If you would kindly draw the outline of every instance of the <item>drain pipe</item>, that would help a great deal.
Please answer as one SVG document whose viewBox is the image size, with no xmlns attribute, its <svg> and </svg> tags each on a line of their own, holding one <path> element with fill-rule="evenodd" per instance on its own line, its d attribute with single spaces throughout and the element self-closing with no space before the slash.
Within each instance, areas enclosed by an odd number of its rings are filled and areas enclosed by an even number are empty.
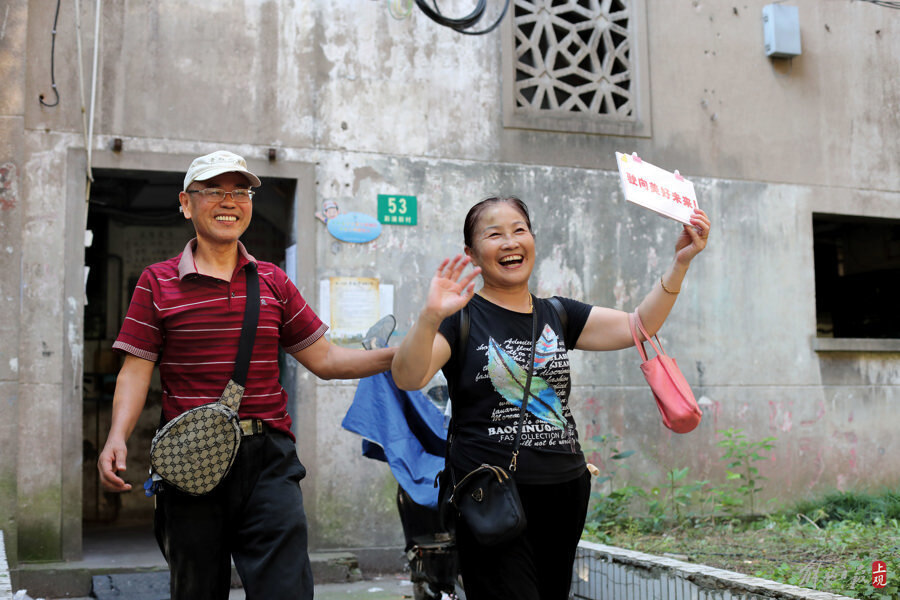
<svg viewBox="0 0 900 600">
<path fill-rule="evenodd" d="M 80 0 L 75 0 L 74 4 L 75 10 L 76 41 L 77 45 L 78 61 L 78 70 L 79 84 L 81 103 L 81 113 L 83 125 L 84 142 L 86 151 L 89 144 L 88 139 L 87 114 L 85 103 L 83 64 L 83 58 L 82 37 L 80 13 Z"/>
<path fill-rule="evenodd" d="M 95 105 L 96 99 L 96 93 L 98 62 L 100 41 L 99 36 L 101 8 L 101 0 L 96 0 L 95 15 L 94 42 L 91 93 L 89 122 L 88 126 L 87 141 L 87 158 L 88 180 L 88 189 L 90 189 L 90 184 L 93 180 L 92 169 L 92 143 Z"/>
<path fill-rule="evenodd" d="M 90 143 L 88 135 L 87 112 L 85 103 L 82 38 L 80 0 L 75 0 L 74 4 L 75 12 L 76 39 L 77 47 L 79 89 L 81 102 L 81 112 L 83 128 L 84 144 L 86 151 L 90 157 Z M 86 181 L 85 200 L 86 206 L 89 202 L 92 177 L 90 158 L 88 158 L 86 169 Z"/>
</svg>

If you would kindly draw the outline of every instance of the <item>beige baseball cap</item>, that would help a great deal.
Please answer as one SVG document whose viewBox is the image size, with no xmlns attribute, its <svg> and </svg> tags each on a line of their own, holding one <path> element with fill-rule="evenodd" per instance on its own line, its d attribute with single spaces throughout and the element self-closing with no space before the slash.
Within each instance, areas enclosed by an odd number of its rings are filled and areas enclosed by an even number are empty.
<svg viewBox="0 0 900 600">
<path fill-rule="evenodd" d="M 256 188 L 262 184 L 259 178 L 248 170 L 246 162 L 241 156 L 228 151 L 221 150 L 193 159 L 184 179 L 184 191 L 193 181 L 204 181 L 228 172 L 237 172 L 246 176 L 251 186 Z"/>
</svg>

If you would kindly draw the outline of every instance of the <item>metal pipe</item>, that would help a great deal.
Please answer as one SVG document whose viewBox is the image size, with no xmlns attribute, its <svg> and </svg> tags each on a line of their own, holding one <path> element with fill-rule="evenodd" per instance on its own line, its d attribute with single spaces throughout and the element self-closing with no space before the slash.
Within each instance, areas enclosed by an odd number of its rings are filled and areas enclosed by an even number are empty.
<svg viewBox="0 0 900 600">
<path fill-rule="evenodd" d="M 96 0 L 95 15 L 94 42 L 90 110 L 90 114 L 87 141 L 87 158 L 88 180 L 93 182 L 92 167 L 92 143 L 94 116 L 96 97 L 96 91 L 99 49 L 100 44 L 99 35 L 101 8 L 101 0 Z"/>
</svg>

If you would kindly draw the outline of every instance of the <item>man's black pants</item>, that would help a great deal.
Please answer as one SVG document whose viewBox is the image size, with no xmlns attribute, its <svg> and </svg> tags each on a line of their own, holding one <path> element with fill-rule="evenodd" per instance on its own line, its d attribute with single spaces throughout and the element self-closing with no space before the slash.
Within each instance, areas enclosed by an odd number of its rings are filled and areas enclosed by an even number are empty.
<svg viewBox="0 0 900 600">
<path fill-rule="evenodd" d="M 288 435 L 270 430 L 263 434 L 244 437 L 230 473 L 216 489 L 204 496 L 190 496 L 166 486 L 157 497 L 154 528 L 158 542 L 169 564 L 171 576 L 171 600 L 227 600 L 230 588 L 232 556 L 248 600 L 313 599 L 313 581 L 307 546 L 307 525 L 299 482 L 305 475 L 305 469 L 297 458 L 295 446 Z"/>
</svg>

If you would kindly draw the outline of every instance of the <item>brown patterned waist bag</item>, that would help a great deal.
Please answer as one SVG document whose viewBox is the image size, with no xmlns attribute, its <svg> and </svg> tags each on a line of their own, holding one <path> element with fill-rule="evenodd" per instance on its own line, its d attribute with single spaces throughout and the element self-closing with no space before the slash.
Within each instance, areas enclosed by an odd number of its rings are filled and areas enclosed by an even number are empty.
<svg viewBox="0 0 900 600">
<path fill-rule="evenodd" d="M 249 263 L 245 269 L 247 284 L 246 305 L 233 378 L 228 383 L 219 400 L 189 410 L 174 418 L 159 429 L 152 440 L 150 453 L 151 475 L 150 483 L 160 480 L 183 492 L 194 495 L 203 495 L 214 489 L 228 473 L 237 455 L 242 436 L 238 411 L 244 391 L 259 317 L 259 282 L 255 263 Z"/>
</svg>

